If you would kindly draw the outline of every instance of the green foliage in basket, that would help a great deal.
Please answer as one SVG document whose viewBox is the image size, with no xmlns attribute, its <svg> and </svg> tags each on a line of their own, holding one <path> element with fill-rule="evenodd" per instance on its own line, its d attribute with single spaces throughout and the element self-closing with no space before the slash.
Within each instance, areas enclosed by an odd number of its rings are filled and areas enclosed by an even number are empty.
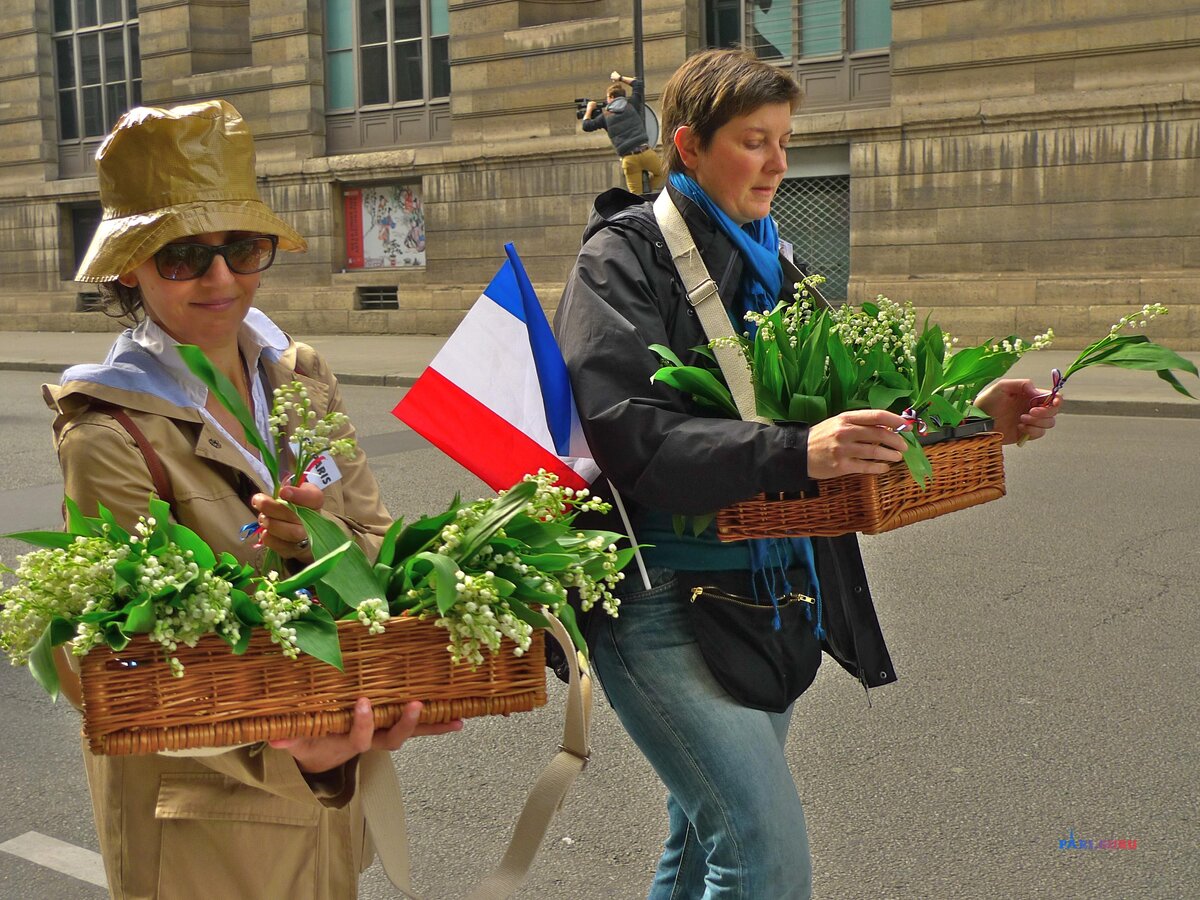
<svg viewBox="0 0 1200 900">
<path fill-rule="evenodd" d="M 83 655 L 99 645 L 122 651 L 134 635 L 143 634 L 161 645 L 176 675 L 183 676 L 183 667 L 173 654 L 180 644 L 192 646 L 205 634 L 216 633 L 237 655 L 245 652 L 254 628 L 265 628 L 287 657 L 295 658 L 302 651 L 340 667 L 335 621 L 305 590 L 332 569 L 350 545 L 345 539 L 297 574 L 281 579 L 273 572 L 263 577 L 228 553 L 216 554 L 195 532 L 170 520 L 170 508 L 164 501 L 153 499 L 131 533 L 120 526 L 110 511 L 100 504 L 97 518 L 82 515 L 73 500 L 66 498 L 67 526 L 65 532 L 34 531 L 5 535 L 41 548 L 20 557 L 17 570 L 0 565 L 0 570 L 17 578 L 0 596 L 0 647 L 15 665 L 28 665 L 34 678 L 55 698 L 60 684 L 53 660 L 53 648 L 69 642 L 72 654 Z"/>
<path fill-rule="evenodd" d="M 445 512 L 406 523 L 399 519 L 388 531 L 374 563 L 352 549 L 335 569 L 322 578 L 321 601 L 335 593 L 333 613 L 379 628 L 391 615 L 426 616 L 449 631 L 449 650 L 455 660 L 480 665 L 484 649 L 497 653 L 503 638 L 513 639 L 518 656 L 528 648 L 533 629 L 549 625 L 538 608 L 543 606 L 561 619 L 580 650 L 586 650 L 572 607 L 567 604 L 567 589 L 577 590 L 583 611 L 599 603 L 607 613 L 616 617 L 619 600 L 611 594 L 635 550 L 616 546 L 623 537 L 613 532 L 575 528 L 575 519 L 582 511 L 608 512 L 611 505 L 583 491 L 557 485 L 557 476 L 541 471 L 494 497 L 463 504 L 457 497 Z M 338 528 L 311 510 L 298 509 L 311 537 L 315 553 L 323 552 L 338 540 Z"/>
<path fill-rule="evenodd" d="M 816 274 L 798 285 L 794 302 L 780 304 L 767 314 L 747 314 L 755 333 L 722 340 L 735 342 L 750 367 L 758 414 L 773 421 L 813 424 L 846 411 L 873 408 L 899 413 L 910 410 L 932 428 L 958 426 L 965 418 L 985 415 L 973 402 L 985 386 L 1005 375 L 1026 351 L 1046 348 L 1054 337 L 1051 329 L 1027 343 L 1015 335 L 956 350 L 956 340 L 927 318 L 919 330 L 911 303 L 900 305 L 881 296 L 858 307 L 848 304 L 832 309 L 817 301 L 814 289 L 825 280 Z M 1063 382 L 1077 370 L 1099 364 L 1154 371 L 1181 393 L 1188 393 L 1171 371 L 1197 372 L 1196 366 L 1178 354 L 1149 340 L 1146 336 L 1121 333 L 1168 311 L 1158 303 L 1120 320 L 1106 336 L 1088 347 L 1062 377 Z M 698 366 L 685 365 L 670 349 L 658 344 L 649 347 L 664 363 L 651 379 L 689 393 L 698 405 L 714 414 L 737 418 L 739 414 L 709 345 L 693 349 L 708 361 Z M 904 459 L 914 479 L 923 487 L 932 470 L 913 430 L 904 433 L 910 445 Z"/>
</svg>

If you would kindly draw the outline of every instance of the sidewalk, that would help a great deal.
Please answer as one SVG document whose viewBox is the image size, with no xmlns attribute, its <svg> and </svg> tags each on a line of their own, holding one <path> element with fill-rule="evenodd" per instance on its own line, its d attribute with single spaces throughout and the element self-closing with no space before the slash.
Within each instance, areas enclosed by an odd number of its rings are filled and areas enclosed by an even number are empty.
<svg viewBox="0 0 1200 900">
<path fill-rule="evenodd" d="M 411 385 L 441 347 L 446 337 L 426 335 L 316 335 L 308 337 L 298 336 L 320 351 L 329 361 L 340 380 L 345 384 L 403 386 Z M 1191 400 L 1178 393 L 1152 373 L 1100 366 L 1072 377 L 1065 394 L 1069 412 L 1096 415 L 1127 415 L 1153 417 L 1200 418 L 1200 401 Z M 102 361 L 115 335 L 110 333 L 0 332 L 0 370 L 57 373 L 73 363 Z M 1012 369 L 1012 376 L 1033 378 L 1040 384 L 1048 385 L 1050 368 L 1066 368 L 1076 355 L 1070 351 L 1044 351 L 1029 353 Z M 1184 374 L 1179 380 L 1194 394 L 1200 398 L 1200 380 Z M 1200 352 L 1181 354 L 1200 366 Z"/>
</svg>

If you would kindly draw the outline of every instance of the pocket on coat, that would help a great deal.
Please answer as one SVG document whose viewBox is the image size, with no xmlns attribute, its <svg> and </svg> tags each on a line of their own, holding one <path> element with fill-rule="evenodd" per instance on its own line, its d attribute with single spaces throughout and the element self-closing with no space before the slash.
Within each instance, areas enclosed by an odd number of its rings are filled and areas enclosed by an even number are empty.
<svg viewBox="0 0 1200 900">
<path fill-rule="evenodd" d="M 168 774 L 161 777 L 155 814 L 161 828 L 158 891 L 161 900 L 208 900 L 215 897 L 238 898 L 284 898 L 306 900 L 317 897 L 320 809 L 262 791 L 217 773 L 206 774 Z"/>
</svg>

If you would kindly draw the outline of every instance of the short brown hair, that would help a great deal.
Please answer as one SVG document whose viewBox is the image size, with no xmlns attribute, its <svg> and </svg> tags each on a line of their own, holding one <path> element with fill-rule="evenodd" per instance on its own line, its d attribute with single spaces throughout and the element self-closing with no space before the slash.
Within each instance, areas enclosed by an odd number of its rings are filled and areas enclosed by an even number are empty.
<svg viewBox="0 0 1200 900">
<path fill-rule="evenodd" d="M 793 112 L 799 107 L 802 95 L 800 87 L 787 72 L 757 59 L 747 51 L 732 49 L 703 51 L 689 58 L 672 76 L 665 87 L 662 100 L 664 161 L 669 172 L 684 172 L 686 168 L 674 143 L 674 133 L 680 126 L 687 125 L 696 133 L 701 148 L 708 147 L 716 131 L 732 119 L 771 103 L 787 103 Z"/>
<path fill-rule="evenodd" d="M 606 93 L 607 99 L 611 100 L 617 97 L 626 97 L 626 90 L 623 83 L 614 82 L 609 87 Z"/>
</svg>

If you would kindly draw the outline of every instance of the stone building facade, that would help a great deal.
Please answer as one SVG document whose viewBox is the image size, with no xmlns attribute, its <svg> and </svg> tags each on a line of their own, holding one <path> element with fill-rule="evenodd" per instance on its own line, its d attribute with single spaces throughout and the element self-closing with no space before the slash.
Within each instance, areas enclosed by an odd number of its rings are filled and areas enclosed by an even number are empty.
<svg viewBox="0 0 1200 900">
<path fill-rule="evenodd" d="M 8 0 L 0 14 L 0 329 L 99 330 L 113 327 L 71 277 L 99 210 L 91 160 L 100 137 L 123 109 L 138 101 L 161 106 L 222 95 L 241 109 L 256 135 L 263 198 L 310 239 L 307 255 L 282 255 L 259 291 L 260 305 L 293 332 L 446 332 L 455 325 L 503 260 L 503 243 L 514 242 L 547 308 L 555 304 L 595 193 L 622 182 L 607 138 L 580 133 L 574 98 L 603 96 L 609 70 L 633 71 L 633 0 Z M 945 327 L 968 340 L 1055 328 L 1063 347 L 1097 336 L 1128 309 L 1159 300 L 1173 309 L 1154 334 L 1176 347 L 1200 350 L 1200 217 L 1193 212 L 1200 178 L 1200 8 L 1183 0 L 1094 0 L 1088 3 L 960 0 L 642 0 L 643 54 L 652 109 L 671 70 L 702 46 L 741 43 L 793 72 L 806 90 L 776 216 L 802 258 L 831 277 L 832 293 L 859 300 L 882 293 L 934 310 Z"/>
</svg>

